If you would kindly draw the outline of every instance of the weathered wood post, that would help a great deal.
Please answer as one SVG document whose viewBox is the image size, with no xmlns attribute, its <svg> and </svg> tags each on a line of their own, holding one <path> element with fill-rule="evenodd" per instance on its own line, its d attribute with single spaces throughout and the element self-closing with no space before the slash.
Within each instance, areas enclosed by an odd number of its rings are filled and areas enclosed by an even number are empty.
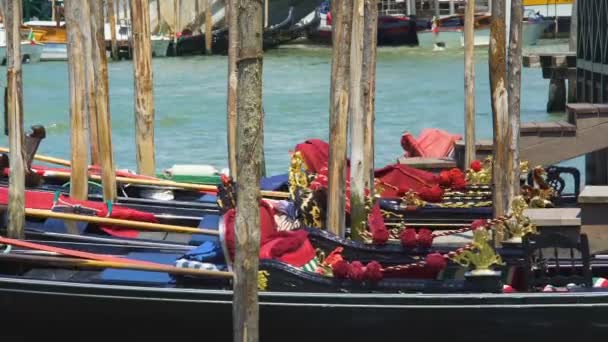
<svg viewBox="0 0 608 342">
<path fill-rule="evenodd" d="M 212 55 L 212 44 L 213 40 L 212 31 L 213 26 L 212 9 L 212 0 L 206 0 L 205 19 L 205 51 L 207 55 Z"/>
<path fill-rule="evenodd" d="M 465 155 L 464 164 L 468 168 L 472 161 L 476 159 L 475 130 L 476 113 L 475 112 L 475 76 L 474 53 L 474 26 L 475 4 L 475 0 L 468 0 L 465 6 L 464 40 L 465 46 L 465 53 L 464 57 L 465 61 L 465 146 Z"/>
<path fill-rule="evenodd" d="M 105 38 L 104 29 L 103 2 L 96 0 L 89 0 L 90 4 L 92 41 L 92 54 L 89 63 L 92 64 L 94 72 L 95 95 L 93 99 L 88 99 L 95 101 L 96 105 L 95 107 L 97 112 L 96 117 L 97 121 L 96 125 L 97 131 L 99 163 L 101 170 L 103 193 L 104 201 L 115 201 L 117 196 L 116 183 L 116 177 L 113 153 L 111 130 L 111 124 L 109 104 L 109 88 Z"/>
<path fill-rule="evenodd" d="M 82 147 L 87 146 L 86 122 L 88 113 L 86 101 L 86 88 L 85 55 L 84 36 L 90 33 L 89 25 L 84 24 L 86 19 L 89 15 L 88 1 L 74 0 L 65 0 L 65 19 L 67 31 L 67 42 L 70 100 L 71 158 L 70 197 L 79 200 L 85 200 L 88 196 L 87 174 L 88 170 L 87 149 Z"/>
<path fill-rule="evenodd" d="M 7 86 L 8 86 L 7 99 L 8 124 L 9 130 L 10 167 L 8 199 L 8 237 L 22 239 L 24 238 L 25 205 L 24 201 L 25 193 L 25 161 L 23 151 L 23 96 L 22 73 L 22 62 L 20 28 L 22 15 L 21 0 L 6 0 L 4 10 L 4 23 L 6 34 Z"/>
<path fill-rule="evenodd" d="M 511 208 L 510 203 L 520 192 L 520 165 L 519 151 L 520 129 L 520 106 L 521 86 L 523 23 L 523 7 L 522 0 L 511 0 L 511 18 L 509 40 L 508 71 L 507 81 L 508 85 L 508 113 L 509 117 L 508 142 L 508 154 L 509 163 L 506 175 L 508 178 L 505 184 L 510 185 L 507 189 L 508 193 L 506 197 L 509 209 Z"/>
<path fill-rule="evenodd" d="M 126 24 L 128 21 L 129 16 L 128 12 L 129 2 L 131 0 L 122 0 L 123 10 L 123 17 L 125 21 Z"/>
<path fill-rule="evenodd" d="M 154 133 L 154 116 L 155 116 L 153 84 L 152 59 L 150 33 L 149 6 L 147 0 L 131 0 L 131 17 L 133 36 L 133 54 L 135 82 L 135 106 L 136 140 L 137 169 L 138 173 L 149 176 L 156 176 Z"/>
<path fill-rule="evenodd" d="M 162 17 L 160 1 L 162 0 L 156 0 L 156 5 L 157 23 L 157 34 L 160 34 L 162 29 Z"/>
<path fill-rule="evenodd" d="M 51 3 L 51 11 L 52 21 L 55 22 L 56 20 L 56 0 L 52 0 Z"/>
<path fill-rule="evenodd" d="M 85 102 L 88 108 L 87 113 L 87 117 L 91 164 L 96 165 L 100 165 L 97 122 L 97 102 L 96 100 L 98 84 L 95 75 L 97 66 L 95 66 L 92 59 L 94 46 L 97 44 L 93 42 L 95 33 L 92 30 L 92 22 L 94 19 L 91 7 L 95 5 L 93 0 L 80 0 L 88 3 L 83 5 L 85 12 L 79 23 L 83 48 L 83 52 L 84 58 L 82 62 L 84 67 L 86 87 L 85 86 L 86 96 Z"/>
<path fill-rule="evenodd" d="M 114 10 L 114 0 L 107 0 L 108 22 L 110 27 L 111 41 L 111 56 L 114 61 L 119 59 L 118 51 L 118 47 L 116 39 L 116 20 Z"/>
<path fill-rule="evenodd" d="M 374 185 L 374 155 L 375 151 L 374 144 L 375 106 L 376 69 L 377 49 L 378 5 L 378 0 L 365 0 L 364 39 L 362 82 L 363 99 L 365 116 L 364 137 L 364 150 L 365 170 L 368 175 L 365 187 L 369 189 L 371 195 L 373 195 Z"/>
<path fill-rule="evenodd" d="M 573 0 L 572 4 L 571 19 L 570 29 L 569 46 L 569 50 L 575 53 L 577 52 L 578 36 L 578 24 L 577 5 L 577 1 Z M 570 103 L 576 102 L 576 91 L 577 85 L 576 74 L 571 74 L 573 75 L 569 75 L 568 82 L 568 96 L 567 101 Z"/>
<path fill-rule="evenodd" d="M 343 237 L 345 233 L 345 203 L 347 140 L 348 122 L 350 57 L 351 37 L 351 30 L 353 7 L 352 0 L 335 0 L 331 2 L 332 24 L 332 64 L 330 106 L 330 130 L 329 142 L 330 146 L 328 172 L 327 228 L 330 232 Z"/>
<path fill-rule="evenodd" d="M 364 131 L 365 117 L 362 93 L 363 44 L 364 36 L 364 19 L 365 11 L 364 0 L 353 0 L 351 39 L 350 60 L 350 95 L 349 100 L 351 127 L 351 149 L 350 192 L 351 196 L 350 200 L 351 208 L 350 212 L 351 222 L 351 234 L 353 239 L 360 239 L 360 235 L 365 229 L 366 214 L 365 203 L 365 184 L 369 179 L 369 174 L 366 173 L 366 167 L 364 139 Z"/>
<path fill-rule="evenodd" d="M 260 229 L 259 204 L 260 200 L 260 165 L 262 153 L 263 120 L 262 105 L 262 79 L 263 57 L 262 41 L 263 33 L 263 14 L 262 3 L 257 0 L 240 0 L 237 7 L 232 7 L 232 14 L 238 15 L 237 19 L 239 36 L 238 57 L 237 107 L 238 113 L 238 154 L 236 224 L 234 297 L 233 302 L 233 337 L 235 342 L 258 342 L 259 334 L 258 280 Z"/>
<path fill-rule="evenodd" d="M 228 50 L 228 78 L 227 101 L 227 135 L 228 161 L 230 176 L 236 180 L 237 170 L 237 158 L 236 154 L 237 140 L 237 105 L 236 101 L 237 93 L 237 63 L 238 43 L 239 37 L 237 28 L 238 24 L 236 9 L 238 6 L 238 0 L 226 0 L 226 6 L 229 35 Z"/>
<path fill-rule="evenodd" d="M 264 28 L 267 28 L 269 25 L 269 0 L 264 0 Z"/>
<path fill-rule="evenodd" d="M 492 176 L 493 192 L 493 209 L 494 217 L 502 216 L 507 213 L 509 205 L 509 189 L 511 186 L 508 180 L 512 178 L 512 174 L 508 174 L 511 167 L 508 155 L 509 151 L 509 131 L 508 100 L 506 78 L 506 36 L 505 13 L 505 0 L 492 0 L 492 19 L 490 36 L 489 59 L 491 98 L 493 117 L 493 172 Z"/>
</svg>

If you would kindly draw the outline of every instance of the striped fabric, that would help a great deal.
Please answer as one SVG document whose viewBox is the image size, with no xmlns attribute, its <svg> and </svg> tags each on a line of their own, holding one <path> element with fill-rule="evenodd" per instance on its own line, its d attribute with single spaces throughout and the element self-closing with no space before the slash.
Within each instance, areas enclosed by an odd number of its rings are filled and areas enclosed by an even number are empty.
<svg viewBox="0 0 608 342">
<path fill-rule="evenodd" d="M 197 269 L 202 270 L 217 271 L 221 270 L 214 264 L 195 261 L 190 260 L 181 258 L 183 259 L 178 259 L 175 264 L 176 267 L 182 268 Z"/>
<path fill-rule="evenodd" d="M 308 272 L 315 273 L 319 265 L 319 261 L 317 257 L 314 258 L 306 264 L 300 268 L 302 270 Z"/>
</svg>

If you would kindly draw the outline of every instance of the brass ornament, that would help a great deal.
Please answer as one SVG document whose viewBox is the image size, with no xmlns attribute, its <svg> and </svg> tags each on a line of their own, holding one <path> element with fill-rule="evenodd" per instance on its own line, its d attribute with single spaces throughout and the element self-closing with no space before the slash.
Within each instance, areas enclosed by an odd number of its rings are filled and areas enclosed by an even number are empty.
<svg viewBox="0 0 608 342">
<path fill-rule="evenodd" d="M 465 267 L 472 267 L 471 274 L 474 275 L 479 275 L 488 274 L 494 272 L 489 268 L 494 265 L 502 265 L 503 262 L 500 256 L 495 251 L 488 242 L 490 234 L 486 229 L 476 229 L 473 234 L 473 240 L 471 244 L 471 248 L 465 250 L 457 254 L 451 258 L 453 261 Z"/>
</svg>

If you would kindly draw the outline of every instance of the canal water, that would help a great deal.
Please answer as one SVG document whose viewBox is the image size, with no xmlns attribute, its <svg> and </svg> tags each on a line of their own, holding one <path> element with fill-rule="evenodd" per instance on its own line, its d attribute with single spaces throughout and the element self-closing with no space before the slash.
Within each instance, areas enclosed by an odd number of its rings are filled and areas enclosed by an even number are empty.
<svg viewBox="0 0 608 342">
<path fill-rule="evenodd" d="M 462 134 L 464 129 L 463 51 L 433 51 L 420 48 L 380 48 L 377 69 L 376 124 L 376 166 L 380 167 L 393 162 L 403 153 L 400 143 L 401 134 L 407 130 L 416 135 L 424 128 L 435 127 Z M 153 60 L 156 110 L 155 134 L 157 166 L 159 170 L 183 163 L 210 164 L 220 169 L 227 166 L 226 149 L 226 119 L 227 61 L 225 56 L 196 56 L 183 58 L 158 58 Z M 328 48 L 282 48 L 266 52 L 264 59 L 265 156 L 268 174 L 282 173 L 288 170 L 289 151 L 298 143 L 310 138 L 328 139 L 328 119 L 331 54 Z M 67 62 L 44 62 L 24 65 L 24 100 L 26 129 L 35 124 L 45 125 L 48 135 L 40 147 L 40 153 L 69 159 L 69 95 Z M 133 65 L 129 60 L 109 64 L 111 113 L 115 159 L 119 168 L 135 169 L 135 157 L 133 81 Z M 549 81 L 542 78 L 540 69 L 524 69 L 522 79 L 522 121 L 563 120 L 564 113 L 547 114 L 545 110 Z M 487 49 L 478 49 L 476 53 L 476 89 L 477 139 L 491 138 L 492 132 Z M 565 164 L 583 167 L 580 158 Z M 7 146 L 7 136 L 1 135 L 0 145 Z M 0 85 L 7 85 L 3 76 Z"/>
</svg>

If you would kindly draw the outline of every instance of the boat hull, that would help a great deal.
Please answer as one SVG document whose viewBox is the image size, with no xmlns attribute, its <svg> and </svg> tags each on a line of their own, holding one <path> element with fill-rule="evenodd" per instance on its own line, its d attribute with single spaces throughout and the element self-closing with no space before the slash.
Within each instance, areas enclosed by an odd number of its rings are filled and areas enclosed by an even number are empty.
<svg viewBox="0 0 608 342">
<path fill-rule="evenodd" d="M 27 63 L 35 63 L 40 62 L 43 48 L 43 45 L 39 44 L 31 44 L 28 42 L 23 42 L 21 45 L 22 62 Z M 5 65 L 7 61 L 6 58 L 6 46 L 2 46 L 0 49 L 0 54 L 1 64 Z"/>
<path fill-rule="evenodd" d="M 161 39 L 154 39 L 154 38 L 151 40 L 152 44 L 152 49 L 153 57 L 167 57 L 168 53 L 169 46 L 171 42 L 171 40 L 167 38 Z"/>
<path fill-rule="evenodd" d="M 67 56 L 67 43 L 44 43 L 44 47 L 42 51 L 41 57 L 41 61 L 67 61 L 68 57 Z"/>
<path fill-rule="evenodd" d="M 540 334 L 544 339 L 560 341 L 605 333 L 608 325 L 608 293 L 475 294 L 433 295 L 411 294 L 385 295 L 375 294 L 299 293 L 259 292 L 260 322 L 260 341 L 306 341 L 367 340 L 381 336 L 383 341 L 403 340 L 404 336 L 417 336 L 440 340 L 447 337 L 451 341 L 476 341 L 480 340 L 509 341 L 516 337 L 529 338 Z M 232 292 L 228 290 L 207 290 L 90 284 L 10 278 L 0 278 L 0 309 L 5 311 L 3 336 L 28 334 L 24 329 L 17 329 L 23 321 L 36 327 L 35 332 L 44 331 L 46 335 L 94 331 L 98 334 L 115 334 L 129 332 L 147 335 L 192 333 L 192 329 L 207 336 L 213 336 L 215 341 L 228 341 L 232 336 Z"/>
</svg>

